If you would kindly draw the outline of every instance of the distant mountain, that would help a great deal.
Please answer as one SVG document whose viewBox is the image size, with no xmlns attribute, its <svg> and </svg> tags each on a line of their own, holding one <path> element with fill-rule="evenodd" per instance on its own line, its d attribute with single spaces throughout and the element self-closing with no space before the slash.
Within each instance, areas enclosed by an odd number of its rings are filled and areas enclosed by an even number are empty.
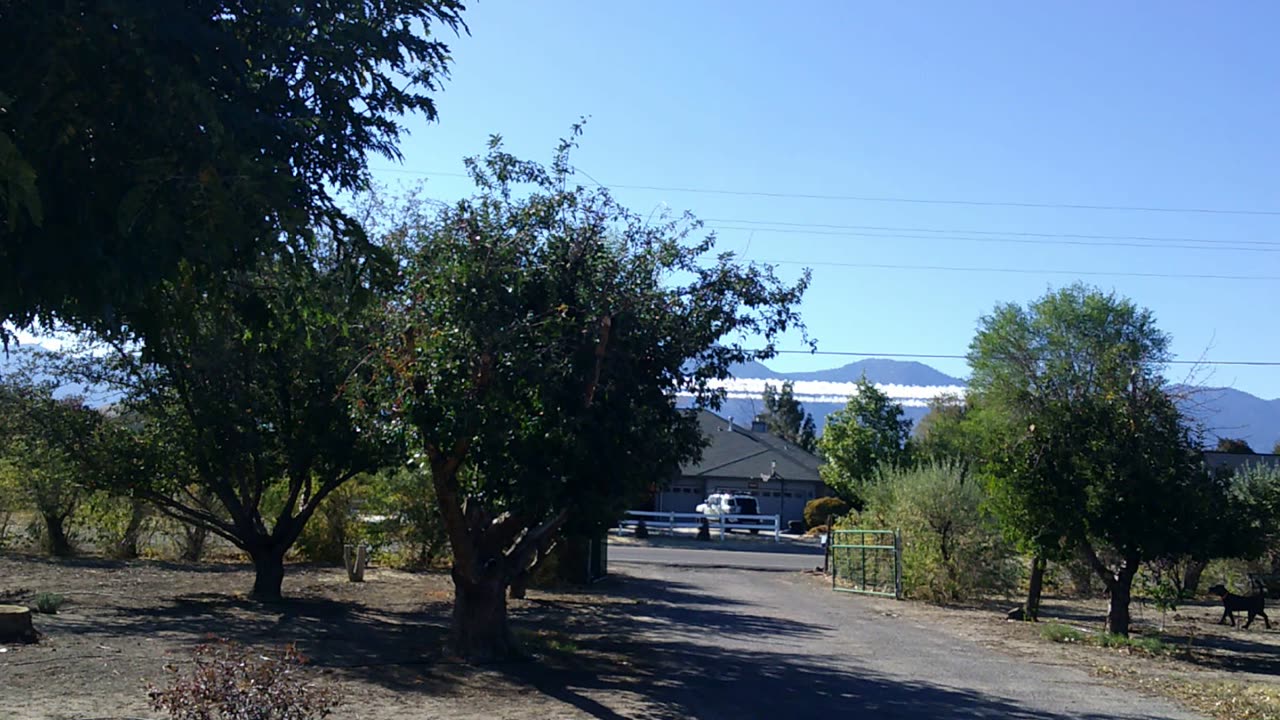
<svg viewBox="0 0 1280 720">
<path fill-rule="evenodd" d="M 1201 423 L 1206 432 L 1209 445 L 1215 445 L 1218 438 L 1243 438 L 1256 452 L 1270 453 L 1280 437 L 1280 399 L 1265 400 L 1245 392 L 1230 388 L 1190 388 L 1190 397 L 1182 403 L 1184 412 Z"/>
<path fill-rule="evenodd" d="M 864 359 L 837 368 L 817 371 L 789 373 L 785 375 L 786 379 L 797 381 L 804 380 L 834 382 L 856 382 L 865 375 L 869 381 L 878 384 L 893 384 L 924 387 L 933 386 L 964 386 L 964 381 L 944 374 L 929 366 L 919 362 L 884 359 Z"/>
<path fill-rule="evenodd" d="M 852 384 L 865 375 L 870 382 L 883 386 L 892 386 L 890 394 L 904 406 L 904 415 L 916 424 L 927 413 L 926 397 L 937 392 L 926 391 L 940 386 L 963 387 L 966 381 L 945 374 L 923 363 L 881 359 L 867 359 L 829 370 L 788 373 L 779 373 L 758 362 L 734 367 L 734 377 L 739 381 L 753 380 L 794 381 L 805 410 L 813 415 L 820 430 L 824 425 L 827 415 L 844 407 L 845 401 L 837 397 L 836 386 L 822 386 L 821 391 L 799 384 L 805 382 Z M 1178 388 L 1190 391 L 1183 405 L 1184 412 L 1203 426 L 1210 447 L 1221 437 L 1245 439 L 1255 451 L 1269 453 L 1280 438 L 1280 399 L 1265 400 L 1245 392 L 1229 388 Z M 719 413 L 747 427 L 755 415 L 764 409 L 758 395 L 750 397 L 740 388 L 725 403 Z M 820 393 L 806 398 L 805 392 Z"/>
</svg>

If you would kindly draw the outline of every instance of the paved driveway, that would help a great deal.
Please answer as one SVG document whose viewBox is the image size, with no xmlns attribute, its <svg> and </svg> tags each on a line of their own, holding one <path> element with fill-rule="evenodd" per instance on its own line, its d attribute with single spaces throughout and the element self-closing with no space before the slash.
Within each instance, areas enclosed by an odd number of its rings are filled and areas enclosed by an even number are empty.
<svg viewBox="0 0 1280 720">
<path fill-rule="evenodd" d="M 643 550 L 622 552 L 610 548 L 610 567 L 624 593 L 641 599 L 627 619 L 630 630 L 644 639 L 647 653 L 663 654 L 670 669 L 660 687 L 649 687 L 644 694 L 664 708 L 646 716 L 717 718 L 1007 718 L 1030 720 L 1129 718 L 1198 718 L 1169 703 L 1106 687 L 1080 669 L 1009 657 L 916 621 L 886 616 L 880 603 L 830 591 L 800 572 L 754 571 L 726 566 L 734 553 L 719 551 L 702 566 L 676 551 Z M 633 717 L 608 711 L 610 696 L 582 690 L 593 698 L 589 714 L 601 718 Z M 794 556 L 792 560 L 811 563 L 809 556 Z"/>
</svg>

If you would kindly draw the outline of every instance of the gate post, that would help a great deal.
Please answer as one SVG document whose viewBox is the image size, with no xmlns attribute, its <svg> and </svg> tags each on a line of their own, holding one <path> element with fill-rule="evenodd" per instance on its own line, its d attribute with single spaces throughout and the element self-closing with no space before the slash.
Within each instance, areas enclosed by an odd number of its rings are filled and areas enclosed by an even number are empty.
<svg viewBox="0 0 1280 720">
<path fill-rule="evenodd" d="M 902 584 L 902 566 L 901 561 L 902 547 L 900 530 L 895 529 L 894 534 L 894 550 L 895 572 L 895 599 L 902 600 L 903 595 Z"/>
</svg>

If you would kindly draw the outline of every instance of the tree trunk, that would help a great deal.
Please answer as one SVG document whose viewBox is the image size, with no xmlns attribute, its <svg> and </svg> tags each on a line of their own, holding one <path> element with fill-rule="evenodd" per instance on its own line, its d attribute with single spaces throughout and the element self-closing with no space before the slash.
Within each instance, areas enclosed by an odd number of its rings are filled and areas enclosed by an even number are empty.
<svg viewBox="0 0 1280 720">
<path fill-rule="evenodd" d="M 1207 566 L 1207 561 L 1199 560 L 1189 560 L 1184 568 L 1182 580 L 1182 590 L 1189 594 L 1195 594 L 1198 590 L 1202 574 Z"/>
<path fill-rule="evenodd" d="M 1133 573 L 1126 573 L 1122 569 L 1116 576 L 1115 582 L 1111 584 L 1111 602 L 1107 609 L 1107 632 L 1116 635 L 1122 635 L 1129 638 L 1129 602 L 1133 595 Z"/>
<path fill-rule="evenodd" d="M 500 573 L 489 573 L 478 579 L 467 578 L 455 564 L 452 574 L 455 586 L 455 600 L 449 649 L 456 655 L 471 662 L 489 662 L 508 658 L 512 651 L 512 641 L 508 626 L 505 587 Z"/>
<path fill-rule="evenodd" d="M 54 514 L 43 514 L 47 532 L 46 545 L 48 552 L 55 557 L 66 557 L 73 554 L 73 550 L 65 529 L 65 517 Z"/>
<path fill-rule="evenodd" d="M 273 602 L 282 600 L 282 585 L 284 574 L 284 549 L 271 546 L 263 546 L 250 550 L 250 555 L 254 565 L 255 575 L 254 585 L 251 594 L 252 599 L 262 602 Z"/>
<path fill-rule="evenodd" d="M 137 558 L 140 554 L 139 549 L 141 530 L 146 517 L 147 508 L 142 500 L 134 498 L 130 502 L 130 518 L 125 530 L 120 544 L 116 549 L 115 555 L 117 559 L 129 560 Z"/>
<path fill-rule="evenodd" d="M 194 525 L 183 525 L 181 529 L 182 536 L 180 552 L 180 559 L 185 562 L 200 562 L 203 557 L 209 534 L 206 528 Z"/>
<path fill-rule="evenodd" d="M 1033 622 L 1038 621 L 1038 614 L 1040 606 L 1043 584 L 1043 580 L 1047 562 L 1043 556 L 1036 556 L 1032 559 L 1027 598 L 1024 608 L 1024 620 Z"/>
</svg>

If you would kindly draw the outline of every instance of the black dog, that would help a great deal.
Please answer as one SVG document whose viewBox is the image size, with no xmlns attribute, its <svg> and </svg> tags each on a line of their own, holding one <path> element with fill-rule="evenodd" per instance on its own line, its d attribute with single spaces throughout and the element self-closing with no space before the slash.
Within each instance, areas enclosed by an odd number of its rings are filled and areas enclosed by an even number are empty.
<svg viewBox="0 0 1280 720">
<path fill-rule="evenodd" d="M 1230 592 L 1223 585 L 1219 584 L 1208 588 L 1208 592 L 1220 597 L 1224 606 L 1224 613 L 1218 624 L 1222 624 L 1229 618 L 1233 627 L 1236 623 L 1234 612 L 1247 612 L 1248 618 L 1243 627 L 1247 629 L 1251 624 L 1256 616 L 1261 616 L 1268 630 L 1270 627 L 1269 619 L 1264 610 L 1264 595 L 1241 596 Z"/>
</svg>

